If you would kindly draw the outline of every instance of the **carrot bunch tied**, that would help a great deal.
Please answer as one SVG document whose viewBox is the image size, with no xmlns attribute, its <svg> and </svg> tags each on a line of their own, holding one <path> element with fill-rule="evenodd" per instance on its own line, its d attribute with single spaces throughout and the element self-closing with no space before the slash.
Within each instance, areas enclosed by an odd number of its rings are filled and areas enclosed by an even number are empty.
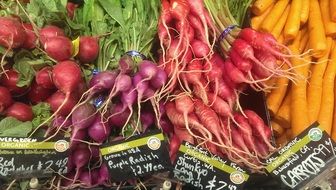
<svg viewBox="0 0 336 190">
<path fill-rule="evenodd" d="M 271 142 L 271 130 L 254 111 L 241 108 L 239 101 L 239 95 L 249 84 L 259 90 L 267 88 L 262 84 L 268 77 L 251 80 L 255 72 L 253 64 L 264 65 L 249 52 L 249 57 L 242 57 L 241 46 L 250 46 L 240 34 L 251 32 L 255 35 L 256 31 L 250 29 L 242 30 L 233 25 L 227 30 L 227 35 L 222 34 L 223 40 L 217 41 L 222 30 L 217 27 L 212 15 L 202 0 L 161 0 L 161 14 L 158 27 L 158 34 L 162 51 L 159 62 L 160 67 L 164 69 L 168 76 L 168 81 L 159 94 L 161 99 L 165 100 L 165 111 L 174 128 L 174 133 L 170 136 L 171 158 L 175 158 L 179 143 L 184 141 L 204 147 L 214 154 L 227 157 L 236 163 L 247 166 L 254 171 L 262 172 L 264 165 L 263 160 L 275 149 Z M 227 52 L 221 48 L 217 48 L 218 44 L 226 41 L 228 36 L 232 36 L 232 48 Z M 274 65 L 274 70 L 269 71 L 270 75 L 278 74 L 282 76 L 285 71 L 281 71 Z M 229 52 L 232 59 L 225 59 L 221 51 L 225 54 Z M 259 63 L 253 63 L 251 59 L 255 60 Z M 248 78 L 245 73 L 249 73 Z"/>
</svg>

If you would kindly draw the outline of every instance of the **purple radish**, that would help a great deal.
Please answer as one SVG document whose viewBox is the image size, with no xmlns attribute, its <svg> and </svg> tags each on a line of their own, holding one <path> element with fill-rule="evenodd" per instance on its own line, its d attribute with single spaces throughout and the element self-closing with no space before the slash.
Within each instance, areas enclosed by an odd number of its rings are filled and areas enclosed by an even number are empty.
<svg viewBox="0 0 336 190">
<path fill-rule="evenodd" d="M 101 116 L 97 116 L 95 120 L 88 129 L 88 134 L 90 137 L 92 139 L 98 143 L 102 143 L 107 140 L 107 139 L 111 132 L 111 128 L 105 124 L 102 120 Z"/>
</svg>

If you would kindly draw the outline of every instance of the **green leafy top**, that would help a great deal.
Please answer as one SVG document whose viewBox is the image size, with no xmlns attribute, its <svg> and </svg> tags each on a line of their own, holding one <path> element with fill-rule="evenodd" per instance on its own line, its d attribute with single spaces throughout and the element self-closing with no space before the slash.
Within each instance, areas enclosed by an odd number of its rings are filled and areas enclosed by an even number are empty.
<svg viewBox="0 0 336 190">
<path fill-rule="evenodd" d="M 0 136 L 3 137 L 7 137 L 5 136 L 12 137 L 27 137 L 29 132 L 31 132 L 32 128 L 33 128 L 32 124 L 33 123 L 29 121 L 25 122 L 22 122 L 12 117 L 6 117 L 0 121 Z"/>
<path fill-rule="evenodd" d="M 157 24 L 159 15 L 160 1 L 136 0 L 85 0 L 84 5 L 76 10 L 74 21 L 77 23 L 85 26 L 85 30 L 83 34 L 95 35 L 100 37 L 100 53 L 96 63 L 99 70 L 113 69 L 117 67 L 119 58 L 128 51 L 133 50 L 140 52 L 148 57 L 152 57 L 150 52 L 157 30 Z"/>
</svg>

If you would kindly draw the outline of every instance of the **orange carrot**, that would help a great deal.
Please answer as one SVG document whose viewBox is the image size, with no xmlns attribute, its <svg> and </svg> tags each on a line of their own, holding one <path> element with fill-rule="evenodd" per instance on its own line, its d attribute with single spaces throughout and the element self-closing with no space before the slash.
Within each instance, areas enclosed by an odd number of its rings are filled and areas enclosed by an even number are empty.
<svg viewBox="0 0 336 190">
<path fill-rule="evenodd" d="M 301 10 L 302 8 L 302 4 L 303 4 L 302 0 L 292 0 L 291 4 L 290 5 L 290 9 L 286 23 L 284 29 L 284 35 L 285 39 L 290 40 L 295 38 L 300 28 L 300 18 L 301 12 L 297 10 Z"/>
<path fill-rule="evenodd" d="M 305 61 L 294 57 L 290 60 L 294 68 L 295 73 L 299 76 L 295 84 L 293 83 L 291 87 L 291 109 L 290 114 L 291 122 L 291 126 L 294 137 L 295 136 L 302 132 L 304 129 L 310 125 L 308 114 L 308 109 L 306 91 L 306 85 L 307 87 L 306 79 L 308 75 L 309 68 L 309 64 L 306 64 L 310 61 L 310 57 L 308 54 L 304 57 Z M 299 54 L 300 52 L 298 46 L 290 46 L 290 47 L 294 54 Z M 301 39 L 301 30 L 294 41 Z"/>
<path fill-rule="evenodd" d="M 275 0 L 256 0 L 252 6 L 252 12 L 256 15 L 260 15 L 264 13 L 267 9 L 268 8 L 273 4 L 274 4 Z"/>
<path fill-rule="evenodd" d="M 307 91 L 308 110 L 310 121 L 311 123 L 317 120 L 320 109 L 321 103 L 322 94 L 322 90 L 323 76 L 327 67 L 329 55 L 332 43 L 332 40 L 329 36 L 327 39 L 327 45 L 328 47 L 326 52 L 324 56 L 318 59 L 318 64 L 313 64 L 311 67 L 311 77 L 309 80 Z"/>
<path fill-rule="evenodd" d="M 328 36 L 335 36 L 336 34 L 336 22 L 333 22 L 330 17 L 330 12 L 329 5 L 330 7 L 329 0 L 320 0 L 320 5 L 322 17 L 326 34 Z"/>
<path fill-rule="evenodd" d="M 281 32 L 283 29 L 286 23 L 287 18 L 289 13 L 290 8 L 290 4 L 289 6 L 288 4 L 285 10 L 281 16 L 281 18 L 279 19 L 271 32 L 272 35 L 276 38 L 278 38 L 280 36 Z"/>
<path fill-rule="evenodd" d="M 266 32 L 271 32 L 273 28 L 278 21 L 285 10 L 289 2 L 289 0 L 278 0 L 275 4 L 272 10 L 270 11 L 269 16 L 266 17 L 262 23 L 260 27 L 260 30 Z"/>
<path fill-rule="evenodd" d="M 334 0 L 330 0 L 330 16 L 332 21 L 336 22 L 336 1 Z"/>
<path fill-rule="evenodd" d="M 318 0 L 310 0 L 309 16 L 308 23 L 308 28 L 310 36 L 309 39 L 309 46 L 312 51 L 314 57 L 318 58 L 322 56 L 324 56 L 323 55 L 327 48 L 326 37 L 324 28 L 321 14 L 320 7 Z"/>
<path fill-rule="evenodd" d="M 307 22 L 309 15 L 309 2 L 310 2 L 309 0 L 305 0 L 302 5 L 300 17 L 300 24 L 303 25 Z"/>
<path fill-rule="evenodd" d="M 278 111 L 273 119 L 273 121 L 277 123 L 283 128 L 289 128 L 291 127 L 290 123 L 291 123 L 290 119 L 291 101 L 291 96 L 289 91 L 288 93 L 284 99 Z"/>
<path fill-rule="evenodd" d="M 258 30 L 261 24 L 266 17 L 270 12 L 272 9 L 274 5 L 273 3 L 272 5 L 267 8 L 266 11 L 265 11 L 260 15 L 253 16 L 251 19 L 251 27 L 256 30 Z"/>
<path fill-rule="evenodd" d="M 321 105 L 318 117 L 318 121 L 321 125 L 322 128 L 329 134 L 331 134 L 332 122 L 333 118 L 334 102 L 334 88 L 336 72 L 336 43 L 334 39 L 333 43 L 329 61 L 323 78 L 322 91 Z"/>
</svg>

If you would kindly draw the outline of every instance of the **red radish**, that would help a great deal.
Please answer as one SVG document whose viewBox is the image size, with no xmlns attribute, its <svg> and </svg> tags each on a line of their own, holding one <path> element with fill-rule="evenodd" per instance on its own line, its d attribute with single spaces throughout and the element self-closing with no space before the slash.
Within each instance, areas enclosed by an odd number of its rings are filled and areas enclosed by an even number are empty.
<svg viewBox="0 0 336 190">
<path fill-rule="evenodd" d="M 18 88 L 17 83 L 19 79 L 19 74 L 17 71 L 13 70 L 10 70 L 6 71 L 6 76 L 4 73 L 1 77 L 1 81 L 0 79 L 2 85 L 6 87 L 11 93 L 12 95 L 16 96 L 20 96 L 27 92 L 28 87 L 19 87 Z"/>
<path fill-rule="evenodd" d="M 223 117 L 231 117 L 229 118 L 233 119 L 232 111 L 230 105 L 220 97 L 215 96 L 215 94 L 209 93 L 208 94 L 208 95 L 210 102 L 213 102 L 210 106 L 217 114 Z"/>
<path fill-rule="evenodd" d="M 163 45 L 169 46 L 169 44 L 168 44 L 171 40 L 172 39 L 170 35 L 169 34 L 169 30 L 167 25 L 172 21 L 172 17 L 170 13 L 170 5 L 168 0 L 162 0 L 161 3 L 161 12 L 158 25 L 158 34 L 160 41 L 160 45 L 163 50 L 165 49 Z"/>
<path fill-rule="evenodd" d="M 43 88 L 43 87 L 39 85 L 34 82 L 33 82 L 30 89 L 28 93 L 28 97 L 31 103 L 36 104 L 45 100 L 52 95 L 54 91 L 50 89 Z"/>
<path fill-rule="evenodd" d="M 55 87 L 55 86 L 52 80 L 52 72 L 53 68 L 51 66 L 47 66 L 43 68 L 36 73 L 35 80 L 38 85 L 44 88 L 50 89 L 54 89 Z"/>
<path fill-rule="evenodd" d="M 193 51 L 196 58 L 204 58 L 208 56 L 211 50 L 210 49 L 208 45 L 203 42 L 199 40 L 194 39 L 191 43 L 191 46 Z"/>
<path fill-rule="evenodd" d="M 195 110 L 195 112 L 197 116 L 200 120 L 203 125 L 215 136 L 220 143 L 225 144 L 223 143 L 221 134 L 222 132 L 219 119 L 217 115 L 212 109 L 207 106 L 200 100 L 196 99 L 194 102 Z"/>
<path fill-rule="evenodd" d="M 34 32 L 32 25 L 28 23 L 24 23 L 22 24 L 24 29 L 26 33 L 26 38 L 22 46 L 23 48 L 28 49 L 34 49 L 36 47 L 37 41 L 37 37 Z"/>
<path fill-rule="evenodd" d="M 173 136 L 172 134 L 172 136 L 169 141 L 170 141 L 169 148 L 169 155 L 172 162 L 174 162 L 176 157 L 176 155 L 181 144 L 181 141 L 175 133 Z"/>
<path fill-rule="evenodd" d="M 21 121 L 30 121 L 34 118 L 33 117 L 32 107 L 26 104 L 19 102 L 14 102 L 11 106 L 7 108 L 6 112 L 6 116 L 9 117 L 13 117 Z"/>
<path fill-rule="evenodd" d="M 74 15 L 74 13 L 76 9 L 78 6 L 79 5 L 71 2 L 67 2 L 66 6 L 67 14 L 69 18 L 73 19 Z"/>
<path fill-rule="evenodd" d="M 72 43 L 70 39 L 66 37 L 62 36 L 54 36 L 56 37 L 51 37 L 46 40 L 43 46 L 48 55 L 49 56 L 57 61 L 64 61 L 70 59 L 72 54 Z"/>
<path fill-rule="evenodd" d="M 202 82 L 203 79 L 202 78 L 203 66 L 201 61 L 196 59 L 187 64 L 187 71 L 185 74 L 188 82 L 189 82 L 197 87 L 200 93 L 200 96 L 205 103 L 207 104 L 208 100 L 207 95 L 205 90 L 205 86 Z"/>
<path fill-rule="evenodd" d="M 96 37 L 88 36 L 82 36 L 80 37 L 79 48 L 78 57 L 80 61 L 84 63 L 88 63 L 94 61 L 98 56 L 99 50 L 99 46 L 98 41 Z"/>
<path fill-rule="evenodd" d="M 229 59 L 228 58 L 225 62 L 224 67 L 225 65 L 225 72 L 227 75 L 231 80 L 233 82 L 237 84 L 246 83 L 253 83 L 246 78 L 244 73 L 238 69 L 235 65 L 233 65 L 232 61 Z"/>
<path fill-rule="evenodd" d="M 240 125 L 237 125 L 238 129 L 243 137 L 245 142 L 247 146 L 251 152 L 255 152 L 259 157 L 259 152 L 258 152 L 256 147 L 255 144 L 252 133 L 252 129 L 246 118 L 240 114 L 235 114 L 234 117 L 235 121 Z"/>
<path fill-rule="evenodd" d="M 168 118 L 172 123 L 175 126 L 183 126 L 183 128 L 187 128 L 185 126 L 186 123 L 183 114 L 178 112 L 173 102 L 167 102 L 165 106 Z M 187 117 L 188 123 L 188 124 L 198 132 L 203 134 L 205 138 L 209 139 L 207 140 L 212 140 L 212 136 L 209 131 L 207 131 L 203 125 L 199 122 L 197 117 L 193 114 L 191 114 Z M 191 130 L 190 129 L 185 132 L 189 133 L 190 137 L 197 136 L 199 139 L 200 137 L 196 135 L 195 134 L 192 130 Z"/>
<path fill-rule="evenodd" d="M 248 72 L 251 71 L 252 67 L 252 65 L 250 61 L 239 56 L 239 54 L 235 51 L 237 50 L 231 49 L 229 52 L 229 56 L 235 66 L 240 70 L 244 72 Z"/>
<path fill-rule="evenodd" d="M 254 138 L 254 143 L 259 154 L 262 158 L 267 158 L 270 152 L 269 153 L 268 146 L 259 139 L 258 138 Z"/>
<path fill-rule="evenodd" d="M 2 86 L 0 86 L 0 113 L 1 113 L 7 108 L 11 105 L 12 105 L 13 101 L 10 93 L 8 89 Z"/>
<path fill-rule="evenodd" d="M 190 142 L 188 143 L 194 144 L 194 139 L 192 135 L 191 137 L 191 134 L 182 126 L 174 126 L 174 132 L 176 135 L 178 139 L 183 139 L 183 141 Z"/>
<path fill-rule="evenodd" d="M 56 87 L 61 91 L 66 94 L 70 94 L 72 92 L 76 90 L 76 86 L 81 82 L 81 71 L 79 67 L 75 62 L 71 61 L 64 61 L 56 64 L 53 69 L 53 80 Z"/>
<path fill-rule="evenodd" d="M 270 150 L 274 150 L 275 149 L 273 145 L 270 142 L 271 138 L 270 134 L 270 128 L 266 127 L 263 121 L 254 111 L 250 110 L 244 110 L 244 112 L 246 115 L 249 123 L 252 128 L 253 132 L 253 135 L 260 137 L 261 137 L 262 142 L 266 144 Z"/>
<path fill-rule="evenodd" d="M 231 134 L 233 138 L 232 137 L 233 143 L 235 143 L 242 151 L 243 149 L 244 153 L 250 155 L 248 156 L 253 156 L 250 152 L 250 151 L 246 144 L 245 143 L 244 139 L 241 134 L 236 128 L 232 126 L 231 129 Z"/>
<path fill-rule="evenodd" d="M 277 59 L 270 53 L 266 51 L 259 50 L 255 50 L 254 53 L 255 57 L 264 65 L 271 70 L 277 70 Z M 270 77 L 272 74 L 272 72 L 261 67 L 257 67 L 259 66 L 257 65 L 253 67 L 253 72 L 258 76 L 264 78 Z"/>
<path fill-rule="evenodd" d="M 218 95 L 219 87 L 219 82 L 221 79 L 223 75 L 223 71 L 222 69 L 225 63 L 220 55 L 216 53 L 214 53 L 210 59 L 210 60 L 205 63 L 204 66 L 204 70 L 209 71 L 207 72 L 206 73 L 206 77 L 209 79 L 206 79 L 214 84 L 214 93 L 216 97 Z"/>
<path fill-rule="evenodd" d="M 203 27 L 201 22 L 198 17 L 197 17 L 192 14 L 188 15 L 188 20 L 193 29 L 200 34 L 199 40 L 203 41 L 202 42 L 206 43 L 208 42 L 206 38 L 205 29 Z"/>
<path fill-rule="evenodd" d="M 270 53 L 280 58 L 291 57 L 294 55 L 290 55 L 290 50 L 286 46 L 282 45 L 276 41 L 276 40 L 272 35 L 265 33 L 260 33 L 257 31 L 251 28 L 245 28 L 240 31 L 239 36 L 242 39 L 249 43 L 253 48 L 265 51 Z M 289 54 L 285 54 L 280 51 L 280 48 L 285 48 Z"/>
<path fill-rule="evenodd" d="M 223 79 L 219 79 L 221 80 L 218 80 L 218 96 L 222 98 L 222 99 L 227 101 L 230 106 L 231 107 L 232 107 L 234 102 L 235 102 L 236 98 L 234 91 L 231 87 L 227 85 L 225 81 Z M 214 92 L 216 92 L 216 84 L 212 83 L 211 85 Z"/>
<path fill-rule="evenodd" d="M 40 41 L 43 46 L 45 42 L 45 41 L 50 38 L 52 37 L 59 36 L 65 36 L 64 31 L 60 28 L 56 26 L 50 25 L 48 25 L 41 29 L 39 33 L 40 37 Z"/>
<path fill-rule="evenodd" d="M 26 39 L 26 34 L 20 22 L 16 19 L 12 17 L 0 17 L 0 46 L 4 46 L 6 48 L 17 48 L 21 47 Z"/>
<path fill-rule="evenodd" d="M 60 91 L 57 91 L 48 98 L 47 101 L 50 105 L 53 112 L 59 115 L 65 116 L 69 114 L 74 106 L 75 106 L 77 101 L 75 100 L 73 96 L 70 95 L 68 96 Z"/>
<path fill-rule="evenodd" d="M 190 13 L 191 11 L 192 15 L 197 16 L 199 17 L 201 22 L 203 26 L 203 31 L 205 31 L 206 32 L 201 35 L 204 36 L 204 39 L 208 40 L 209 38 L 208 30 L 207 25 L 207 19 L 205 15 L 206 9 L 205 11 L 204 4 L 203 0 L 188 0 L 190 7 Z M 200 25 L 199 27 L 196 28 L 200 28 Z"/>
<path fill-rule="evenodd" d="M 95 142 L 99 143 L 102 143 L 107 140 L 111 132 L 111 128 L 104 123 L 102 118 L 99 116 L 97 117 L 96 117 L 94 121 L 88 129 L 88 134 L 92 140 L 93 139 Z"/>
<path fill-rule="evenodd" d="M 175 39 L 173 40 L 172 40 L 168 49 L 167 48 L 167 53 L 166 55 L 168 60 L 173 59 L 173 60 L 176 59 L 180 58 L 181 54 L 182 56 L 184 52 L 183 49 L 186 48 L 186 41 L 184 41 L 180 42 L 179 40 Z M 181 43 L 183 44 L 180 44 Z"/>
</svg>

